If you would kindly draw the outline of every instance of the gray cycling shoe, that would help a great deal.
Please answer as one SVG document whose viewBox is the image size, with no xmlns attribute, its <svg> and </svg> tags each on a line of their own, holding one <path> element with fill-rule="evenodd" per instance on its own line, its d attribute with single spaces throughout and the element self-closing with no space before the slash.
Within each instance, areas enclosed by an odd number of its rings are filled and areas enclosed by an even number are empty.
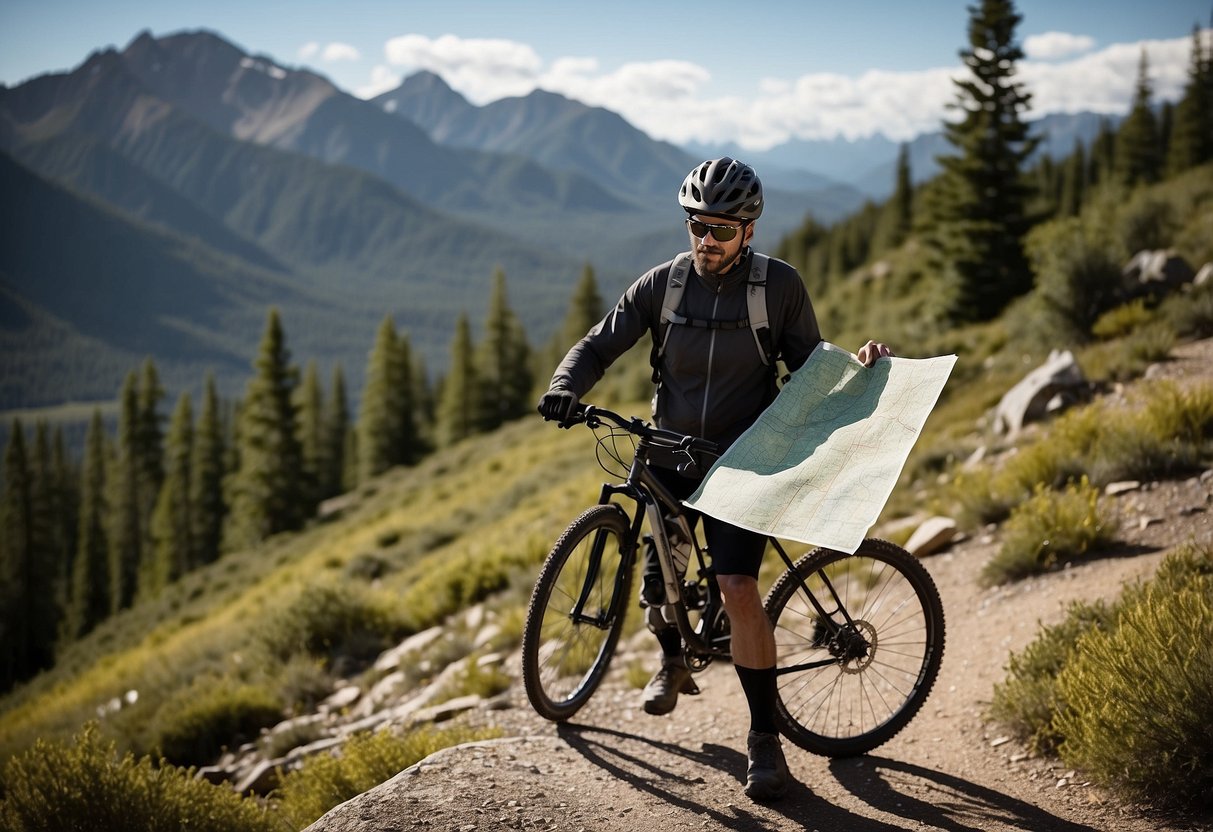
<svg viewBox="0 0 1213 832">
<path fill-rule="evenodd" d="M 664 715 L 673 711 L 677 703 L 679 694 L 696 695 L 701 692 L 693 679 L 691 672 L 681 657 L 663 659 L 662 667 L 647 684 L 643 691 L 644 701 L 643 706 L 646 713 L 653 715 Z"/>
<path fill-rule="evenodd" d="M 747 738 L 748 756 L 748 767 L 745 794 L 753 800 L 759 802 L 775 800 L 785 794 L 790 778 L 789 772 L 778 735 L 774 734 L 750 731 Z"/>
</svg>

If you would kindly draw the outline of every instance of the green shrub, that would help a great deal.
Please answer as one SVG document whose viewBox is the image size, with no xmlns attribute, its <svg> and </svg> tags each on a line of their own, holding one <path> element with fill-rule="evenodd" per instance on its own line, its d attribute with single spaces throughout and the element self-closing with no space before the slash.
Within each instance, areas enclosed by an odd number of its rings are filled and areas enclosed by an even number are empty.
<svg viewBox="0 0 1213 832">
<path fill-rule="evenodd" d="M 1148 591 L 1123 611 L 1118 627 L 1109 632 L 1091 630 L 1080 639 L 1074 656 L 1059 673 L 1056 686 L 1068 707 L 1060 710 L 1055 724 L 1063 739 L 1059 750 L 1066 763 L 1087 771 L 1095 780 L 1118 787 L 1137 799 L 1194 809 L 1213 802 L 1213 732 L 1209 731 L 1213 704 L 1213 577 L 1201 576 L 1182 589 Z"/>
<path fill-rule="evenodd" d="M 272 616 L 261 635 L 261 639 L 274 657 L 282 662 L 299 653 L 322 659 L 339 672 L 348 672 L 354 666 L 372 659 L 389 646 L 395 643 L 405 630 L 393 607 L 362 585 L 339 584 L 335 586 L 309 586 Z"/>
<path fill-rule="evenodd" d="M 1038 637 L 1020 653 L 1012 654 L 1008 662 L 1006 679 L 994 687 L 991 715 L 1006 726 L 1035 753 L 1053 753 L 1062 738 L 1052 723 L 1061 704 L 1057 687 L 1057 674 L 1072 655 L 1078 638 L 1092 628 L 1107 629 L 1116 620 L 1117 606 L 1097 602 L 1093 604 L 1073 603 L 1068 610 L 1066 618 L 1059 624 L 1043 628 Z"/>
<path fill-rule="evenodd" d="M 490 698 L 509 689 L 514 680 L 497 665 L 481 666 L 477 660 L 478 656 L 474 654 L 468 657 L 461 672 L 445 686 L 432 701 L 436 704 L 467 695 L 474 695 L 484 698 Z"/>
<path fill-rule="evenodd" d="M 113 744 L 98 738 L 95 724 L 90 724 L 69 744 L 38 740 L 31 749 L 14 757 L 5 766 L 6 797 L 0 805 L 0 827 L 13 832 L 59 832 L 63 830 L 100 830 L 106 832 L 159 832 L 170 829 L 187 829 L 199 832 L 280 832 L 283 822 L 254 800 L 243 798 L 229 787 L 214 785 L 194 777 L 192 771 L 166 766 L 155 767 L 148 757 L 137 760 L 129 753 L 121 757 Z"/>
<path fill-rule="evenodd" d="M 152 746 L 168 761 L 177 765 L 199 765 L 212 763 L 225 747 L 234 748 L 257 737 L 261 728 L 272 726 L 282 719 L 283 713 L 280 701 L 275 694 L 261 686 L 217 677 L 207 677 L 198 680 L 168 699 L 156 712 L 150 731 Z"/>
<path fill-rule="evenodd" d="M 299 654 L 290 658 L 287 662 L 274 672 L 278 695 L 287 710 L 297 713 L 312 711 L 316 705 L 333 692 L 335 679 L 325 668 L 324 661 L 304 654 Z"/>
<path fill-rule="evenodd" d="M 302 769 L 288 774 L 274 795 L 282 814 L 299 829 L 323 816 L 329 809 L 374 787 L 440 749 L 468 742 L 500 736 L 498 731 L 480 729 L 456 728 L 442 730 L 426 727 L 401 736 L 389 731 L 361 734 L 354 737 L 345 745 L 340 756 L 319 756 L 309 760 Z"/>
<path fill-rule="evenodd" d="M 1200 287 L 1196 287 L 1189 292 L 1176 293 L 1168 297 L 1160 306 L 1160 314 L 1169 321 L 1179 335 L 1192 338 L 1204 338 L 1213 336 L 1213 281 L 1209 281 Z"/>
<path fill-rule="evenodd" d="M 1129 303 L 1118 306 L 1101 315 L 1092 326 L 1091 333 L 1098 338 L 1105 340 L 1126 336 L 1153 320 L 1154 316 L 1152 312 L 1146 308 L 1145 299 L 1138 299 Z"/>
<path fill-rule="evenodd" d="M 1110 541 L 1118 527 L 1115 519 L 1107 516 L 1100 510 L 1099 491 L 1085 477 L 1078 483 L 1073 483 L 1056 492 L 1039 485 L 1030 499 L 1014 508 L 1003 528 L 1003 542 L 999 552 L 983 567 L 982 578 L 986 584 L 1003 583 L 1053 569 L 1060 564 L 1074 559 Z"/>
<path fill-rule="evenodd" d="M 1186 544 L 1166 556 L 1150 582 L 1129 586 L 1113 604 L 1074 604 L 1061 624 L 1044 629 L 1035 641 L 1009 661 L 1006 681 L 995 687 L 991 714 L 1038 751 L 1059 752 L 1066 764 L 1081 769 L 1097 781 L 1158 805 L 1199 808 L 1213 790 L 1213 736 L 1208 729 L 1208 714 L 1213 712 L 1213 641 L 1213 546 Z"/>
<path fill-rule="evenodd" d="M 1121 264 L 1125 258 L 1124 248 L 1112 240 L 1104 218 L 1094 211 L 1081 217 L 1054 220 L 1034 228 L 1026 238 L 1025 249 L 1037 279 L 1036 294 L 1047 307 L 1057 311 L 1079 332 L 1087 332 L 1100 315 L 1117 304 L 1122 296 Z M 1101 207 L 1104 213 L 1112 208 L 1104 203 Z"/>
</svg>

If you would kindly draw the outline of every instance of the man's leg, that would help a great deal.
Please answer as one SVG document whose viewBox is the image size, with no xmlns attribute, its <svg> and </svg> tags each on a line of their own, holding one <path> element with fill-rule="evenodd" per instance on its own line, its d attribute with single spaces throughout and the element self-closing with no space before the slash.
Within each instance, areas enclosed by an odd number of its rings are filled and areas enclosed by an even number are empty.
<svg viewBox="0 0 1213 832">
<path fill-rule="evenodd" d="M 773 632 L 763 607 L 756 578 L 745 575 L 719 575 L 718 580 L 730 622 L 732 659 L 750 709 L 751 725 L 748 737 L 749 765 L 746 794 L 757 801 L 778 798 L 786 789 L 789 775 L 778 737 L 774 719 L 776 696 L 775 660 L 776 656 Z"/>
<path fill-rule="evenodd" d="M 653 715 L 669 714 L 676 706 L 679 694 L 698 694 L 699 690 L 685 662 L 681 638 L 676 627 L 663 619 L 661 606 L 664 600 L 661 572 L 652 543 L 646 545 L 642 576 L 641 604 L 645 609 L 647 626 L 657 639 L 661 649 L 661 666 L 645 687 L 642 695 L 644 711 Z"/>
</svg>

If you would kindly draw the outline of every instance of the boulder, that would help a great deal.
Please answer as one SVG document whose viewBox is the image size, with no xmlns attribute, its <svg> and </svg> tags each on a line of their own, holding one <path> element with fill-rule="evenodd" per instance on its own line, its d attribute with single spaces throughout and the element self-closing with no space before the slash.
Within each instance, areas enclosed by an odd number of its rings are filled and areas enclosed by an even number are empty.
<svg viewBox="0 0 1213 832">
<path fill-rule="evenodd" d="M 1203 265 L 1201 269 L 1197 273 L 1193 281 L 1193 286 L 1201 286 L 1213 280 L 1213 261 Z"/>
<path fill-rule="evenodd" d="M 921 557 L 934 553 L 946 547 L 956 538 L 958 531 L 957 523 L 949 517 L 936 516 L 928 519 L 918 527 L 907 542 L 904 548 L 914 556 Z"/>
<path fill-rule="evenodd" d="M 996 408 L 993 427 L 996 433 L 1014 437 L 1024 425 L 1065 408 L 1084 397 L 1087 392 L 1087 382 L 1071 351 L 1059 351 L 1053 350 L 1045 363 L 1031 372 L 1003 396 Z"/>
<path fill-rule="evenodd" d="M 356 685 L 348 685 L 338 690 L 320 703 L 319 708 L 320 713 L 338 712 L 347 708 L 361 697 L 363 691 Z"/>
<path fill-rule="evenodd" d="M 435 626 L 410 636 L 395 647 L 385 651 L 379 656 L 374 665 L 375 670 L 386 671 L 396 670 L 404 656 L 412 652 L 419 651 L 430 645 L 444 634 L 442 626 Z"/>
<path fill-rule="evenodd" d="M 1149 294 L 1163 294 L 1171 292 L 1188 283 L 1193 282 L 1195 273 L 1190 264 L 1173 250 L 1144 250 L 1137 253 L 1122 270 L 1129 299 Z"/>
<path fill-rule="evenodd" d="M 241 775 L 235 786 L 236 791 L 242 794 L 254 794 L 262 796 L 267 795 L 277 787 L 280 781 L 279 768 L 282 764 L 283 760 L 261 760 Z"/>
</svg>

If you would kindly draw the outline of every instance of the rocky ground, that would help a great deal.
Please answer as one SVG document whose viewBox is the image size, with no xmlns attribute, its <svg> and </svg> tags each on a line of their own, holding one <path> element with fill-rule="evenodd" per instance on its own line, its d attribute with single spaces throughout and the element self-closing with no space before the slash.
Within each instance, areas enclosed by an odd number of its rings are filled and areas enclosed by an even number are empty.
<svg viewBox="0 0 1213 832">
<path fill-rule="evenodd" d="M 924 709 L 900 735 L 868 756 L 841 761 L 815 757 L 785 743 L 796 784 L 783 800 L 766 807 L 744 797 L 746 707 L 732 667 L 716 664 L 699 676 L 702 695 L 683 698 L 674 714 L 654 719 L 641 711 L 638 692 L 626 679 L 626 661 L 619 661 L 602 689 L 570 725 L 556 726 L 535 716 L 518 685 L 491 706 L 472 710 L 460 718 L 502 727 L 506 738 L 444 750 L 329 813 L 309 829 L 336 832 L 355 830 L 442 830 L 543 829 L 594 832 L 635 832 L 716 829 L 881 832 L 888 830 L 1053 830 L 1069 832 L 1212 829 L 1213 818 L 1193 820 L 1151 814 L 1123 804 L 1057 762 L 1032 756 L 985 716 L 993 685 L 1002 679 L 1008 654 L 1025 648 L 1043 624 L 1059 622 L 1071 601 L 1115 597 L 1125 583 L 1150 576 L 1168 549 L 1189 540 L 1213 544 L 1213 472 L 1179 481 L 1150 483 L 1114 497 L 1122 518 L 1121 545 L 1097 559 L 1001 588 L 980 589 L 976 576 L 999 543 L 993 536 L 976 536 L 924 561 L 940 589 L 947 614 L 947 646 L 939 679 Z M 1213 339 L 1180 347 L 1175 359 L 1150 373 L 1187 382 L 1213 377 Z M 516 656 L 505 667 L 517 674 Z"/>
</svg>

